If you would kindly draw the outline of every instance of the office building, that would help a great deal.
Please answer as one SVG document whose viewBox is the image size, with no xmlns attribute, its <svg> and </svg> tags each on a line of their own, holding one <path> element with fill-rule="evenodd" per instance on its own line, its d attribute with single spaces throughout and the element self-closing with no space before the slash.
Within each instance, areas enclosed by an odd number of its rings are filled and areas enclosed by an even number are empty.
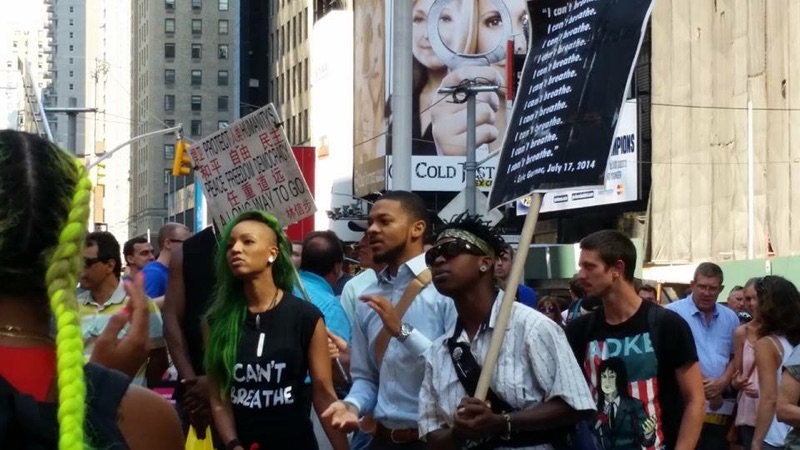
<svg viewBox="0 0 800 450">
<path fill-rule="evenodd" d="M 135 136 L 182 124 L 184 138 L 198 140 L 222 127 L 226 127 L 237 116 L 239 79 L 238 68 L 239 2 L 224 0 L 159 1 L 132 0 L 132 17 L 131 114 Z M 131 236 L 155 234 L 165 221 L 176 221 L 195 228 L 195 195 L 193 177 L 173 177 L 170 173 L 174 156 L 176 135 L 168 134 L 140 140 L 131 145 L 130 204 L 129 231 Z"/>
</svg>

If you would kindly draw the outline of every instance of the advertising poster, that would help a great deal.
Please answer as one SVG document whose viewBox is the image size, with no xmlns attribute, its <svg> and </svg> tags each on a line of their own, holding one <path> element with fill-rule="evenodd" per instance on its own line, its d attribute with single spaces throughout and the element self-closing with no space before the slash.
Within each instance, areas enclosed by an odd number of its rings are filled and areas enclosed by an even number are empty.
<svg viewBox="0 0 800 450">
<path fill-rule="evenodd" d="M 514 54 L 527 54 L 529 29 L 528 3 L 524 0 L 414 0 L 406 2 L 412 10 L 413 99 L 412 146 L 412 189 L 420 191 L 461 191 L 464 187 L 463 165 L 466 153 L 466 103 L 453 103 L 451 96 L 437 93 L 440 87 L 454 87 L 468 79 L 475 79 L 498 86 L 497 92 L 482 93 L 477 96 L 476 123 L 477 160 L 483 160 L 490 152 L 500 149 L 512 104 L 506 98 L 507 74 L 508 41 Z M 354 3 L 354 192 L 360 196 L 391 187 L 391 160 L 392 110 L 391 76 L 392 70 L 391 35 L 391 18 L 392 0 L 360 0 Z M 497 161 L 496 157 L 483 166 L 478 181 L 479 190 L 490 190 Z"/>
</svg>

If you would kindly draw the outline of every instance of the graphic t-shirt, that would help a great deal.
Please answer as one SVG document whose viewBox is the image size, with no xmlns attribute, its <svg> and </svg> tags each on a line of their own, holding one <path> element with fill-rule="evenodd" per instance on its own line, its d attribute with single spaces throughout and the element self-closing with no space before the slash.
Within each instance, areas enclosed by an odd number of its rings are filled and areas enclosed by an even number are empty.
<svg viewBox="0 0 800 450">
<path fill-rule="evenodd" d="M 315 306 L 285 292 L 284 297 L 274 309 L 258 314 L 248 313 L 245 321 L 244 334 L 238 349 L 230 395 L 238 437 L 247 449 L 256 442 L 262 448 L 318 449 L 310 418 L 311 399 L 310 390 L 303 385 L 308 369 L 308 353 L 310 341 L 317 323 L 323 316 Z"/>
<path fill-rule="evenodd" d="M 568 324 L 567 335 L 571 346 L 581 364 L 597 406 L 597 416 L 589 423 L 599 448 L 609 450 L 674 449 L 683 412 L 683 404 L 674 370 L 698 360 L 693 337 L 687 324 L 677 314 L 664 309 L 655 314 L 648 314 L 649 308 L 661 308 L 649 302 L 642 302 L 641 307 L 631 318 L 621 324 L 609 325 L 606 321 L 603 307 Z M 658 322 L 658 336 L 653 340 L 651 333 L 652 324 L 649 316 Z"/>
</svg>

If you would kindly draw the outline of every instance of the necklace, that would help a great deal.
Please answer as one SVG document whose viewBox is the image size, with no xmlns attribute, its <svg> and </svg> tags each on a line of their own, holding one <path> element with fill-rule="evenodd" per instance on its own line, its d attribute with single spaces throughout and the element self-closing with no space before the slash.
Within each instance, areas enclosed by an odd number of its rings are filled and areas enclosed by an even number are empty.
<svg viewBox="0 0 800 450">
<path fill-rule="evenodd" d="M 280 289 L 276 288 L 275 294 L 265 310 L 261 312 L 257 313 L 255 313 L 255 317 L 256 327 L 258 330 L 260 327 L 260 316 L 261 314 L 270 310 L 274 308 L 277 303 L 278 297 L 280 293 Z"/>
<path fill-rule="evenodd" d="M 0 337 L 3 337 L 15 339 L 23 339 L 32 340 L 49 344 L 54 344 L 55 340 L 50 336 L 45 334 L 24 329 L 20 327 L 8 325 L 2 325 L 0 328 Z"/>
</svg>

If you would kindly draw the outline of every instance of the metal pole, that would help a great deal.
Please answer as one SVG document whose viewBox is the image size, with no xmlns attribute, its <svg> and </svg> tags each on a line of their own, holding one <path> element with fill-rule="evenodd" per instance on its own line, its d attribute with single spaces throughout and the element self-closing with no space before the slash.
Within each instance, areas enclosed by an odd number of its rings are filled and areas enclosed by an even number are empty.
<svg viewBox="0 0 800 450">
<path fill-rule="evenodd" d="M 476 140 L 476 100 L 474 92 L 469 92 L 467 100 L 467 122 L 466 151 L 466 158 L 464 166 L 465 176 L 465 190 L 466 198 L 465 203 L 467 214 L 477 214 L 476 201 L 477 192 L 476 181 L 476 150 L 475 146 Z"/>
<path fill-rule="evenodd" d="M 747 145 L 748 157 L 748 219 L 747 256 L 748 260 L 752 260 L 754 256 L 755 217 L 754 206 L 754 155 L 753 132 L 753 116 L 752 101 L 748 100 L 747 107 L 747 123 L 748 141 Z"/>
<path fill-rule="evenodd" d="M 111 150 L 104 153 L 101 157 L 87 165 L 87 169 L 90 169 L 106 159 L 110 158 L 113 154 L 131 143 L 151 136 L 160 135 L 182 130 L 182 124 L 178 124 L 177 126 L 171 128 L 163 129 L 136 136 L 120 144 Z"/>
<path fill-rule="evenodd" d="M 77 156 L 83 156 L 78 154 L 77 149 L 77 113 L 68 113 L 68 140 L 67 145 L 70 152 Z"/>
<path fill-rule="evenodd" d="M 412 49 L 412 3 L 404 0 L 393 0 L 392 5 L 393 28 L 392 39 L 392 134 L 392 189 L 411 191 L 412 153 L 412 65 L 413 60 Z"/>
</svg>

